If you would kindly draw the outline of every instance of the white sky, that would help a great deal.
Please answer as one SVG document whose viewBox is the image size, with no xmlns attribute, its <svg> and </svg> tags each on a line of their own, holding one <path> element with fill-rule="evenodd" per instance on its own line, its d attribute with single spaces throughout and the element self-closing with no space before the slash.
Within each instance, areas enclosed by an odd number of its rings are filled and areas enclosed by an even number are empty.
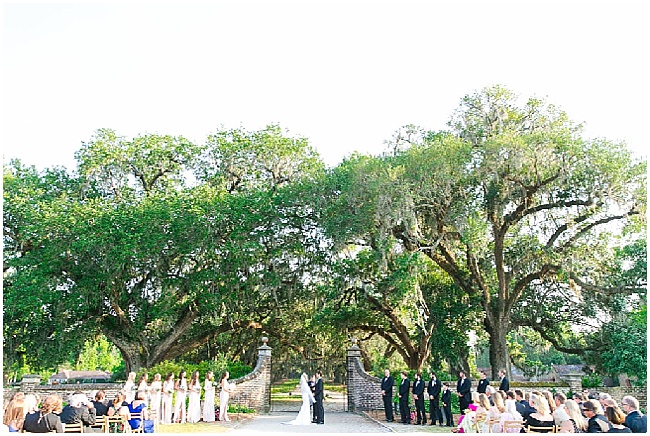
<svg viewBox="0 0 650 436">
<path fill-rule="evenodd" d="M 442 129 L 463 95 L 500 83 L 524 97 L 540 96 L 565 109 L 573 120 L 586 122 L 585 136 L 625 141 L 638 155 L 647 156 L 650 46 L 648 5 L 643 1 L 418 1 L 264 1 L 160 2 L 3 2 L 2 137 L 4 162 L 15 156 L 40 168 L 55 165 L 75 166 L 74 153 L 99 128 L 111 128 L 128 137 L 143 133 L 182 135 L 199 143 L 221 126 L 256 130 L 276 121 L 292 135 L 307 136 L 328 165 L 335 165 L 353 150 L 375 154 L 384 150 L 384 143 L 401 125 L 414 124 L 430 129 Z"/>
</svg>

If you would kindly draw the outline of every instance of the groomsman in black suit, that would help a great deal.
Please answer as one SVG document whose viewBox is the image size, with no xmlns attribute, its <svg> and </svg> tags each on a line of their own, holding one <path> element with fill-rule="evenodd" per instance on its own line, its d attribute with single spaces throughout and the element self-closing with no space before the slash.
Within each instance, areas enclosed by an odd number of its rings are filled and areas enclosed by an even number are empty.
<svg viewBox="0 0 650 436">
<path fill-rule="evenodd" d="M 319 369 L 316 373 L 316 382 L 314 388 L 314 397 L 315 401 L 314 405 L 316 412 L 316 424 L 324 424 L 324 409 L 323 405 L 324 395 L 324 391 L 322 377 L 322 373 Z"/>
<path fill-rule="evenodd" d="M 485 394 L 486 392 L 487 386 L 489 385 L 489 381 L 485 372 L 484 371 L 480 371 L 480 379 L 478 383 L 477 392 Z"/>
<path fill-rule="evenodd" d="M 408 380 L 408 376 L 406 372 L 402 370 L 401 375 L 402 380 L 399 386 L 398 392 L 401 423 L 406 424 L 410 424 L 410 412 L 408 404 L 409 393 L 410 389 L 410 381 Z"/>
<path fill-rule="evenodd" d="M 460 410 L 461 414 L 464 414 L 470 403 L 471 397 L 470 399 L 471 384 L 470 380 L 466 376 L 465 371 L 459 371 L 459 379 L 457 383 L 457 390 L 459 397 L 459 402 Z"/>
<path fill-rule="evenodd" d="M 442 388 L 442 384 L 437 378 L 435 373 L 431 373 L 431 378 L 428 384 L 427 388 L 427 392 L 429 396 L 430 413 L 431 421 L 430 425 L 435 425 L 437 421 L 442 425 L 443 421 L 441 414 L 439 401 Z"/>
<path fill-rule="evenodd" d="M 506 376 L 506 372 L 505 370 L 501 370 L 499 371 L 500 379 L 500 385 L 499 390 L 506 392 L 509 390 L 509 381 L 507 377 Z"/>
<path fill-rule="evenodd" d="M 392 422 L 394 421 L 392 405 L 393 391 L 394 381 L 388 369 L 385 369 L 384 373 L 385 375 L 382 381 L 381 386 L 382 396 L 385 410 L 386 422 Z"/>
<path fill-rule="evenodd" d="M 448 382 L 444 382 L 443 385 L 441 397 L 442 410 L 446 420 L 446 426 L 453 427 L 453 417 L 451 409 L 451 391 Z"/>
<path fill-rule="evenodd" d="M 412 391 L 416 409 L 417 417 L 417 425 L 426 425 L 426 421 L 427 421 L 424 404 L 424 395 L 425 385 L 421 378 L 421 373 L 416 373 Z"/>
</svg>

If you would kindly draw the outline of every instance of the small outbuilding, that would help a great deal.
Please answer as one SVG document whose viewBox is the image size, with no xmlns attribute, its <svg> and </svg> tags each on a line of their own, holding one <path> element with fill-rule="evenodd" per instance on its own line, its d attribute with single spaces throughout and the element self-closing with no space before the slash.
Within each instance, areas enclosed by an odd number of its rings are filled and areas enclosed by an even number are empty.
<svg viewBox="0 0 650 436">
<path fill-rule="evenodd" d="M 50 384 L 86 383 L 105 383 L 110 382 L 111 376 L 111 372 L 101 371 L 82 371 L 65 370 L 53 375 L 48 379 Z"/>
</svg>

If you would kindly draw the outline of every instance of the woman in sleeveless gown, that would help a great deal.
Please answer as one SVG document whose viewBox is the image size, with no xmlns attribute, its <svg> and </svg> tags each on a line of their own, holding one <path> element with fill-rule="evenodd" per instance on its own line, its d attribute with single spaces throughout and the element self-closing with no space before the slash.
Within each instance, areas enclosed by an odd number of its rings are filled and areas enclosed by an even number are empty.
<svg viewBox="0 0 650 436">
<path fill-rule="evenodd" d="M 162 385 L 161 374 L 158 373 L 154 375 L 154 379 L 150 386 L 150 407 L 151 411 L 156 413 L 156 418 L 159 422 L 162 419 L 161 414 L 161 399 Z"/>
<path fill-rule="evenodd" d="M 189 385 L 189 394 L 188 392 L 189 402 L 187 416 L 187 422 L 192 423 L 196 423 L 200 421 L 201 417 L 201 407 L 200 402 L 201 386 L 199 378 L 199 371 L 194 371 L 191 377 Z"/>
<path fill-rule="evenodd" d="M 134 399 L 135 390 L 136 388 L 135 383 L 136 373 L 134 372 L 130 372 L 126 381 L 123 387 L 124 392 L 125 391 L 127 403 L 131 403 Z"/>
<path fill-rule="evenodd" d="M 228 416 L 228 403 L 230 394 L 234 388 L 234 384 L 232 384 L 228 381 L 229 375 L 229 371 L 224 371 L 221 378 L 220 406 L 220 410 L 219 421 L 230 421 L 230 418 Z"/>
<path fill-rule="evenodd" d="M 174 385 L 174 375 L 171 371 L 167 376 L 163 384 L 161 400 L 161 415 L 160 419 L 163 424 L 171 424 L 172 422 L 173 403 Z"/>
<path fill-rule="evenodd" d="M 314 397 L 308 384 L 307 375 L 303 373 L 300 380 L 300 386 L 302 398 L 302 404 L 299 412 L 297 417 L 293 420 L 285 423 L 291 425 L 310 425 L 312 422 L 312 415 L 310 410 L 310 406 L 314 403 Z"/>
<path fill-rule="evenodd" d="M 187 387 L 186 371 L 180 371 L 179 377 L 175 385 L 176 395 L 174 413 L 174 421 L 177 423 L 185 423 L 187 420 L 187 408 L 186 404 L 187 392 L 188 385 Z"/>
<path fill-rule="evenodd" d="M 203 422 L 215 422 L 215 410 L 214 406 L 215 392 L 215 388 L 213 384 L 214 377 L 214 373 L 212 371 L 208 371 L 205 378 L 204 387 L 204 394 L 203 417 Z"/>
</svg>

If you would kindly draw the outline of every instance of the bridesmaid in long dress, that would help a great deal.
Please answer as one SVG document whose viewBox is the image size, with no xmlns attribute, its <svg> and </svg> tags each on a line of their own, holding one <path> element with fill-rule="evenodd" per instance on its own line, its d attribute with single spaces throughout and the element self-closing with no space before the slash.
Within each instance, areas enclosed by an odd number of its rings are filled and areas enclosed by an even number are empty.
<svg viewBox="0 0 650 436">
<path fill-rule="evenodd" d="M 146 406 L 148 406 L 149 396 L 148 375 L 147 373 L 143 373 L 140 378 L 138 383 L 137 390 L 139 392 L 143 392 L 144 394 L 144 401 Z"/>
<path fill-rule="evenodd" d="M 158 373 L 154 375 L 154 379 L 150 386 L 150 396 L 151 400 L 150 405 L 150 410 L 156 414 L 156 418 L 159 422 L 161 419 L 161 396 L 162 386 L 161 375 Z"/>
<path fill-rule="evenodd" d="M 179 375 L 179 377 L 175 384 L 176 396 L 174 414 L 174 419 L 176 423 L 185 423 L 187 419 L 187 404 L 186 406 L 187 391 L 188 385 L 187 387 L 186 371 L 182 370 Z"/>
<path fill-rule="evenodd" d="M 126 401 L 129 403 L 133 402 L 134 398 L 135 390 L 135 383 L 136 373 L 131 371 L 128 375 L 127 381 L 125 383 L 123 387 L 123 389 L 125 392 L 126 397 Z"/>
<path fill-rule="evenodd" d="M 234 388 L 234 384 L 228 383 L 229 374 L 228 370 L 222 373 L 221 380 L 220 405 L 220 410 L 219 421 L 230 421 L 230 418 L 228 416 L 228 403 L 230 394 Z"/>
<path fill-rule="evenodd" d="M 190 380 L 188 390 L 189 388 L 189 402 L 187 416 L 187 422 L 191 423 L 195 423 L 200 421 L 201 417 L 201 407 L 200 403 L 201 385 L 199 378 L 199 371 L 194 371 L 192 375 Z"/>
<path fill-rule="evenodd" d="M 207 371 L 204 386 L 204 394 L 203 417 L 203 422 L 211 422 L 215 421 L 215 413 L 214 404 L 215 392 L 215 388 L 213 384 L 214 377 L 214 373 L 211 371 Z"/>
<path fill-rule="evenodd" d="M 162 393 L 161 416 L 161 422 L 164 424 L 171 424 L 172 420 L 172 403 L 174 391 L 175 384 L 174 383 L 174 372 L 169 372 L 163 384 Z"/>
</svg>

